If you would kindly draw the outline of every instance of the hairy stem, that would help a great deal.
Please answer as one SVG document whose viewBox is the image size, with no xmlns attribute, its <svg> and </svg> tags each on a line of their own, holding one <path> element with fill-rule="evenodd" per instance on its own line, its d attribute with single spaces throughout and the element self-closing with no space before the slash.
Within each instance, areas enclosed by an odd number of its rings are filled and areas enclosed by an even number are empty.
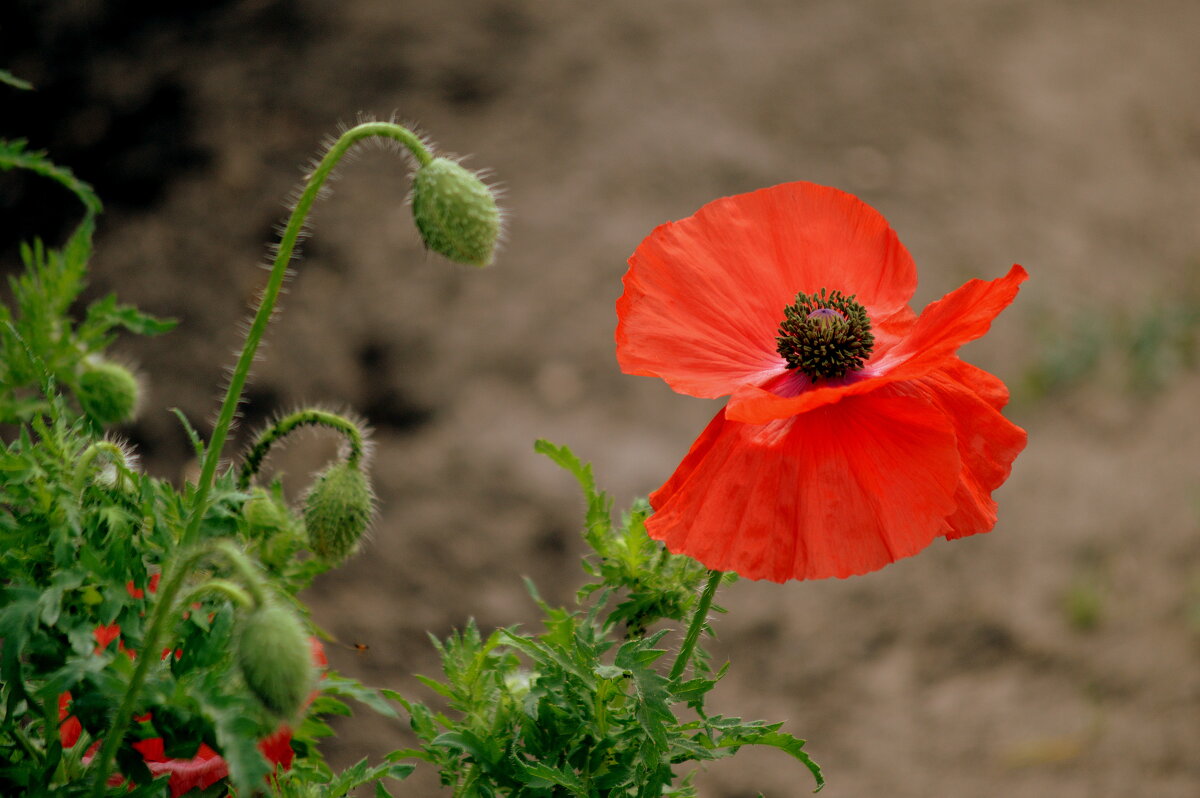
<svg viewBox="0 0 1200 798">
<path fill-rule="evenodd" d="M 181 542 L 185 547 L 196 543 L 203 516 L 208 508 L 208 498 L 227 435 L 233 422 L 256 353 L 272 315 L 294 250 L 307 218 L 325 182 L 339 161 L 354 144 L 366 138 L 381 137 L 397 141 L 406 147 L 422 166 L 432 160 L 432 156 L 417 136 L 402 126 L 384 122 L 371 122 L 358 125 L 344 132 L 330 148 L 312 172 L 289 218 L 278 248 L 267 283 L 234 369 L 205 454 L 191 508 L 189 521 Z"/>
<path fill-rule="evenodd" d="M 364 445 L 362 432 L 355 424 L 340 415 L 316 409 L 308 409 L 291 414 L 280 419 L 262 432 L 245 456 L 239 476 L 238 484 L 241 489 L 247 488 L 273 445 L 296 429 L 303 426 L 324 426 L 342 433 L 346 439 L 348 447 L 347 463 L 352 466 L 357 466 L 364 455 Z"/>
<path fill-rule="evenodd" d="M 712 569 L 709 573 L 709 579 L 700 597 L 695 611 L 676 659 L 669 675 L 670 680 L 674 682 L 681 678 L 691 658 L 705 624 L 716 590 L 720 583 L 723 576 L 723 572 Z"/>
</svg>

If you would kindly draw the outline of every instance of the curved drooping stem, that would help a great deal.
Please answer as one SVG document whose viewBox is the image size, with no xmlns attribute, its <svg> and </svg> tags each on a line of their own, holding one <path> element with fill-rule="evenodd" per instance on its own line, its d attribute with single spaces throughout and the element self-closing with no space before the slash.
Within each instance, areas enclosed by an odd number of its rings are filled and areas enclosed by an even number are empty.
<svg viewBox="0 0 1200 798">
<path fill-rule="evenodd" d="M 367 122 L 346 130 L 329 149 L 309 176 L 304 189 L 291 213 L 277 250 L 269 277 L 232 374 L 220 411 L 204 456 L 187 526 L 180 542 L 185 547 L 196 543 L 203 516 L 207 510 L 208 497 L 227 436 L 231 426 L 256 353 L 272 315 L 296 245 L 307 217 L 325 182 L 337 164 L 350 148 L 361 140 L 373 137 L 389 138 L 403 144 L 423 167 L 434 158 L 415 134 L 400 125 L 387 122 Z"/>
<path fill-rule="evenodd" d="M 331 412 L 314 409 L 308 409 L 295 412 L 281 418 L 262 432 L 246 454 L 239 474 L 238 485 L 243 489 L 249 487 L 250 481 L 260 468 L 271 447 L 281 439 L 296 429 L 303 426 L 324 426 L 342 433 L 346 440 L 348 449 L 346 457 L 347 465 L 358 466 L 365 453 L 365 447 L 362 432 L 357 425 L 344 417 Z"/>
</svg>

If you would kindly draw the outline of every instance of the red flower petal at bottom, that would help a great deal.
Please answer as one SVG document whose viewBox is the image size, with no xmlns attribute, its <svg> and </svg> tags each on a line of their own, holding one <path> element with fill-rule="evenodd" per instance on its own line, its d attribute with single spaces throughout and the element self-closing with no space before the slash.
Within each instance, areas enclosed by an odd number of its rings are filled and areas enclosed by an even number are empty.
<svg viewBox="0 0 1200 798">
<path fill-rule="evenodd" d="M 190 759 L 165 759 L 163 738 L 149 738 L 133 744 L 133 747 L 141 753 L 151 774 L 156 777 L 166 774 L 169 775 L 168 787 L 172 796 L 181 796 L 194 789 L 205 789 L 228 775 L 228 767 L 224 759 L 207 744 L 201 743 L 195 756 Z"/>
<path fill-rule="evenodd" d="M 201 743 L 195 756 L 190 759 L 166 759 L 163 739 L 155 737 L 135 742 L 132 746 L 141 753 L 151 774 L 156 777 L 167 774 L 169 778 L 168 786 L 172 796 L 177 798 L 194 789 L 203 790 L 229 775 L 228 765 L 222 756 L 205 743 Z M 286 726 L 281 726 L 275 733 L 259 741 L 258 748 L 270 763 L 289 769 L 295 756 L 291 747 L 292 731 Z"/>
<path fill-rule="evenodd" d="M 689 555 L 712 569 L 733 571 L 747 578 L 777 581 L 849 576 L 873 571 L 897 559 L 915 554 L 947 530 L 944 519 L 954 511 L 962 469 L 953 424 L 931 400 L 889 386 L 802 414 L 760 425 L 728 421 L 721 410 L 695 443 L 671 479 L 649 499 L 656 512 L 646 521 L 649 535 L 664 542 L 670 551 Z"/>
</svg>

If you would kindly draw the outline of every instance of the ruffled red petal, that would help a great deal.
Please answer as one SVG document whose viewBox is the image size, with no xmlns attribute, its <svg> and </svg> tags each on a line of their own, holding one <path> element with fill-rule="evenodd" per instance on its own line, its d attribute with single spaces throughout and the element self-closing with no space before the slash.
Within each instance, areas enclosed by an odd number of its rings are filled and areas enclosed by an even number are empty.
<svg viewBox="0 0 1200 798">
<path fill-rule="evenodd" d="M 793 417 L 756 426 L 730 421 L 719 411 L 669 481 L 649 498 L 656 512 L 647 520 L 647 531 L 674 552 L 689 555 L 710 568 L 734 571 L 747 578 L 777 581 L 848 576 L 873 571 L 899 558 L 915 554 L 944 532 L 944 519 L 954 511 L 962 467 L 952 423 L 929 399 L 887 388 Z"/>
<path fill-rule="evenodd" d="M 181 796 L 194 789 L 205 789 L 228 775 L 228 765 L 218 753 L 205 743 L 201 743 L 195 756 L 190 759 L 166 759 L 163 738 L 148 738 L 135 743 L 131 746 L 141 753 L 151 774 L 156 777 L 166 774 L 169 775 L 168 787 L 173 797 Z"/>
<path fill-rule="evenodd" d="M 797 292 L 814 292 L 824 288 L 855 295 L 868 311 L 874 328 L 884 337 L 905 333 L 914 318 L 908 304 L 917 283 L 914 262 L 882 215 L 856 198 L 832 188 L 798 181 L 712 202 L 687 219 L 659 226 L 632 254 L 624 281 L 625 292 L 618 302 L 617 355 L 624 372 L 661 377 L 677 391 L 706 398 L 726 395 L 745 383 L 759 384 L 782 372 L 786 365 L 775 349 L 778 326 Z"/>
<path fill-rule="evenodd" d="M 862 372 L 826 386 L 814 387 L 797 394 L 790 392 L 785 395 L 751 384 L 742 385 L 732 396 L 726 410 L 730 419 L 755 424 L 788 417 L 834 403 L 850 396 L 869 393 L 896 382 L 921 378 L 949 364 L 960 346 L 985 334 L 996 316 L 1011 303 L 1028 274 L 1020 265 L 1014 265 L 1006 276 L 992 281 L 973 280 L 926 307 L 907 335 L 867 363 Z"/>
<path fill-rule="evenodd" d="M 956 510 L 946 518 L 945 537 L 953 539 L 990 531 L 997 521 L 997 506 L 990 494 L 1008 479 L 1015 458 L 1025 448 L 1027 433 L 998 412 L 1007 398 L 1007 391 L 996 377 L 956 359 L 949 366 L 916 382 L 953 423 L 963 467 L 956 495 Z M 998 400 L 1001 390 L 1005 399 Z"/>
</svg>

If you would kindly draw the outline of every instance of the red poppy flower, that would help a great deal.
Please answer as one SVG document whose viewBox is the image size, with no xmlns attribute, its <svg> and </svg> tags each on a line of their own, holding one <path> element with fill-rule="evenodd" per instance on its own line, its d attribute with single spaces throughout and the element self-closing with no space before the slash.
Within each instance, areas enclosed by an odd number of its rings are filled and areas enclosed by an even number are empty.
<svg viewBox="0 0 1200 798">
<path fill-rule="evenodd" d="M 858 199 L 838 190 L 806 183 L 791 183 L 711 202 L 690 218 L 658 227 L 632 254 L 618 306 L 617 355 L 624 372 L 662 377 L 674 390 L 701 398 L 730 397 L 665 485 L 649 497 L 655 512 L 646 522 L 649 535 L 713 568 L 777 582 L 862 574 L 919 551 L 937 537 L 955 538 L 991 530 L 997 519 L 991 492 L 1004 482 L 1027 436 L 999 413 L 1009 396 L 1001 380 L 958 359 L 958 346 L 985 334 L 995 316 L 1013 300 L 1027 274 L 1019 265 L 994 282 L 974 280 L 915 314 L 908 304 L 917 285 L 914 262 L 884 218 Z"/>
</svg>

